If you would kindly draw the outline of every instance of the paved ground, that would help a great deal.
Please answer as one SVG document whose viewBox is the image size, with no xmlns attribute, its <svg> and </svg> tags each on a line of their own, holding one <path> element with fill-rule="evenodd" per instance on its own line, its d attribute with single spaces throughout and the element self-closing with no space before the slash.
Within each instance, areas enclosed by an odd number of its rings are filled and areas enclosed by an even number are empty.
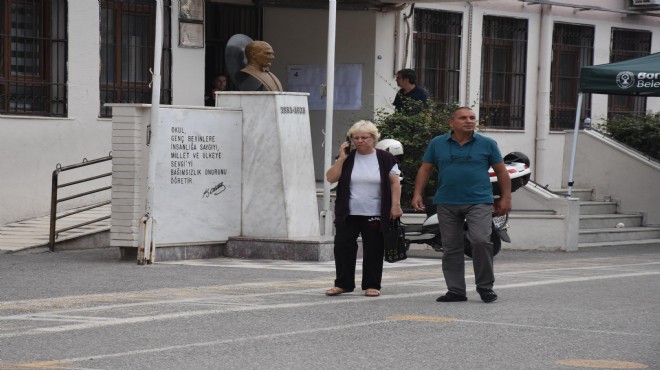
<svg viewBox="0 0 660 370">
<path fill-rule="evenodd" d="M 436 303 L 434 299 L 444 291 L 440 260 L 414 258 L 395 264 L 386 264 L 381 298 L 368 298 L 357 292 L 336 297 L 325 297 L 321 292 L 332 285 L 333 263 L 321 263 L 222 259 L 160 263 L 142 267 L 133 262 L 120 262 L 115 249 L 38 253 L 34 251 L 0 255 L 0 369 L 368 369 L 372 368 L 441 369 L 607 369 L 660 368 L 660 251 L 657 247 L 621 248 L 596 248 L 574 253 L 504 252 L 496 258 L 498 302 L 484 305 L 470 285 L 468 303 Z M 468 271 L 468 282 L 474 281 Z"/>
</svg>

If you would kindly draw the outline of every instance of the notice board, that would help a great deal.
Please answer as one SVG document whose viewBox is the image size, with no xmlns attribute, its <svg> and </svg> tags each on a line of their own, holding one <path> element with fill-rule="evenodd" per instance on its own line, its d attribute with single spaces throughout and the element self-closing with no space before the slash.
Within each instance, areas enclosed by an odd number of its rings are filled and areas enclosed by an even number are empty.
<svg viewBox="0 0 660 370">
<path fill-rule="evenodd" d="M 287 91 L 294 92 L 304 92 L 309 93 L 308 102 L 310 110 L 325 110 L 327 102 L 326 92 L 327 70 L 327 65 L 289 65 L 288 70 Z M 335 64 L 334 110 L 359 110 L 362 106 L 361 102 L 362 82 L 362 64 Z"/>
</svg>

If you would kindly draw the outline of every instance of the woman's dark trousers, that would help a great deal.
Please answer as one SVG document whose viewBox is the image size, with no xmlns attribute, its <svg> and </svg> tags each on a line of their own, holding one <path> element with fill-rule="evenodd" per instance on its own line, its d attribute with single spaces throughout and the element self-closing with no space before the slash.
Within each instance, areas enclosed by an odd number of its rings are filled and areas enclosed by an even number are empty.
<svg viewBox="0 0 660 370">
<path fill-rule="evenodd" d="M 363 267 L 361 288 L 365 290 L 370 288 L 380 290 L 382 277 L 384 253 L 383 236 L 380 230 L 380 216 L 348 216 L 345 223 L 337 223 L 334 241 L 334 250 L 336 274 L 335 286 L 351 292 L 355 289 L 355 272 L 358 248 L 357 239 L 361 233 L 363 250 Z"/>
</svg>

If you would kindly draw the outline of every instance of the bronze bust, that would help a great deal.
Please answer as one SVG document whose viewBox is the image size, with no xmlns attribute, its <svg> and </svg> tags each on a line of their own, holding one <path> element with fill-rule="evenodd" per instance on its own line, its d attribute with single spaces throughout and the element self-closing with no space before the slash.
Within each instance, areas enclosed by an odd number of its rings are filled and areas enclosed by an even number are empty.
<svg viewBox="0 0 660 370">
<path fill-rule="evenodd" d="M 261 41 L 252 41 L 245 46 L 245 54 L 247 58 L 247 65 L 240 71 L 256 79 L 261 85 L 261 89 L 267 91 L 283 91 L 282 85 L 277 77 L 268 70 L 275 58 L 273 49 L 267 42 Z"/>
</svg>

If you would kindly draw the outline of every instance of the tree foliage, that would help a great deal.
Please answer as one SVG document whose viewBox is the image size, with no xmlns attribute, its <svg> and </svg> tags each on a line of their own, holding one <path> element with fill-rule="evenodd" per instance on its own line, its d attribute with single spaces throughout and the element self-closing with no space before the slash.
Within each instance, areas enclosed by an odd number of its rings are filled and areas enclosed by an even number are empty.
<svg viewBox="0 0 660 370">
<path fill-rule="evenodd" d="M 611 119 L 605 121 L 604 128 L 614 139 L 623 143 L 655 159 L 660 160 L 660 133 L 660 113 L 640 116 L 618 115 Z"/>
<path fill-rule="evenodd" d="M 375 122 L 378 126 L 381 136 L 381 140 L 388 138 L 397 140 L 402 143 L 404 151 L 404 160 L 399 165 L 404 175 L 404 180 L 402 188 L 402 205 L 407 205 L 411 201 L 414 188 L 414 181 L 424 153 L 428 144 L 432 138 L 449 132 L 450 128 L 447 122 L 451 113 L 459 106 L 455 104 L 447 104 L 439 105 L 429 100 L 425 107 L 420 101 L 412 101 L 408 104 L 420 104 L 416 109 L 409 110 L 417 113 L 413 114 L 396 112 L 392 113 L 382 110 L 376 111 Z M 434 173 L 429 180 L 424 196 L 431 196 L 436 190 L 436 177 Z"/>
</svg>

